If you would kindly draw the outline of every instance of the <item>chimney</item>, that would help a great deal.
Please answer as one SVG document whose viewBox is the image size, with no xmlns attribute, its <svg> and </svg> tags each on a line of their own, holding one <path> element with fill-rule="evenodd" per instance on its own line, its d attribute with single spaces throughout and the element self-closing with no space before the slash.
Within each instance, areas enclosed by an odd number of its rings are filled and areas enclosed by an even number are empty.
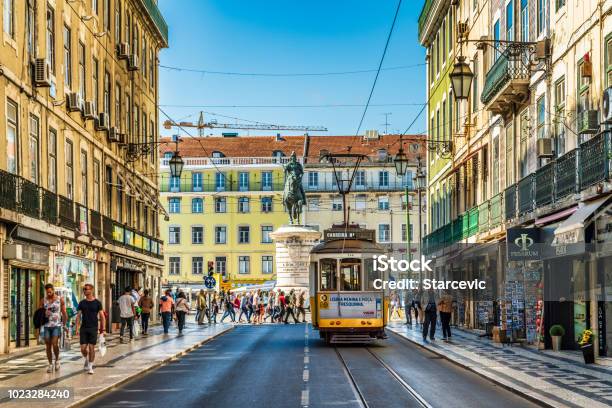
<svg viewBox="0 0 612 408">
<path fill-rule="evenodd" d="M 283 139 L 280 133 L 277 133 L 275 140 L 275 141 L 280 142 L 278 141 L 283 141 Z"/>
<path fill-rule="evenodd" d="M 364 138 L 362 138 L 366 141 L 371 140 L 378 140 L 379 138 L 379 132 L 376 130 L 366 130 L 365 133 Z"/>
</svg>

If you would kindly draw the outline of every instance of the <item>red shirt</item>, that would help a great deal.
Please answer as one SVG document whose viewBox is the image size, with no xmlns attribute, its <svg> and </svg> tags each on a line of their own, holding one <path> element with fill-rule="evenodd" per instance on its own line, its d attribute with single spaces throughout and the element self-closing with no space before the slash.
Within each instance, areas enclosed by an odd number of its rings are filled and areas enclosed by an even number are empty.
<svg viewBox="0 0 612 408">
<path fill-rule="evenodd" d="M 280 295 L 279 300 L 282 306 L 285 306 L 286 304 L 285 296 L 284 295 Z"/>
</svg>

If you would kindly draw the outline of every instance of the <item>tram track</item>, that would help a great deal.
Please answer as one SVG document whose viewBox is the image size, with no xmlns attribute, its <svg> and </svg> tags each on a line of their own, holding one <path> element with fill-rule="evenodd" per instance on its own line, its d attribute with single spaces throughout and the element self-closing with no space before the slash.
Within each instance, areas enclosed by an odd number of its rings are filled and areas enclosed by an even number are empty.
<svg viewBox="0 0 612 408">
<path fill-rule="evenodd" d="M 401 375 L 390 366 L 368 347 L 347 347 L 346 350 L 363 350 L 371 357 L 376 364 L 376 368 L 383 368 L 394 382 L 400 385 L 403 390 L 408 394 L 409 400 L 414 403 L 410 406 L 428 408 L 433 407 L 405 381 L 402 379 Z M 359 381 L 347 362 L 346 358 L 342 354 L 337 345 L 334 350 L 342 366 L 345 373 L 350 381 L 352 387 L 355 394 L 358 398 L 363 408 L 373 408 L 380 405 L 369 400 L 368 395 L 368 390 L 363 388 L 369 384 L 364 382 L 361 387 Z M 384 384 L 390 384 L 389 382 L 383 381 Z M 373 372 L 371 368 L 369 372 Z"/>
</svg>

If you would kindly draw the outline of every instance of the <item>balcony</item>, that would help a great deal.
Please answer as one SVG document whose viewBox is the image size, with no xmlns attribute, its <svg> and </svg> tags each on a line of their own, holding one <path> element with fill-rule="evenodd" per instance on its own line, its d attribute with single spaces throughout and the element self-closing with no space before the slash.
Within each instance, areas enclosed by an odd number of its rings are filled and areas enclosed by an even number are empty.
<svg viewBox="0 0 612 408">
<path fill-rule="evenodd" d="M 521 216 L 533 211 L 534 209 L 534 178 L 536 174 L 532 173 L 520 180 L 517 187 L 518 193 L 518 214 Z"/>
<path fill-rule="evenodd" d="M 517 196 L 516 189 L 517 185 L 513 184 L 504 191 L 505 213 L 505 221 L 513 220 L 517 215 Z"/>
<path fill-rule="evenodd" d="M 77 230 L 77 224 L 75 218 L 75 206 L 74 202 L 70 199 L 66 197 L 59 195 L 59 225 L 67 229 L 72 230 Z"/>
<path fill-rule="evenodd" d="M 382 192 L 387 191 L 405 191 L 406 187 L 405 183 L 403 181 L 398 179 L 399 180 L 391 180 L 385 184 L 384 182 L 383 184 L 372 182 L 367 182 L 360 184 L 353 183 L 351 190 L 352 193 L 363 192 L 374 192 L 378 191 Z M 321 181 L 315 184 L 309 185 L 305 176 L 303 186 L 305 192 L 327 192 L 336 193 L 339 191 L 336 183 L 332 181 Z M 409 190 L 413 190 L 409 184 Z M 281 186 L 282 191 L 283 186 Z"/>
<path fill-rule="evenodd" d="M 92 210 L 90 216 L 90 228 L 91 234 L 94 238 L 98 239 L 102 239 L 103 235 L 102 219 L 102 215 L 98 212 Z"/>
<path fill-rule="evenodd" d="M 575 149 L 556 159 L 555 168 L 556 177 L 555 184 L 555 199 L 558 200 L 568 196 L 568 195 L 577 193 L 578 181 L 578 160 L 579 158 L 578 149 Z"/>
<path fill-rule="evenodd" d="M 163 40 L 166 47 L 168 46 L 168 26 L 159 9 L 156 0 L 142 0 L 146 10 L 147 10 L 148 14 Z"/>
<path fill-rule="evenodd" d="M 501 193 L 491 198 L 490 203 L 490 228 L 494 228 L 498 226 L 502 223 L 503 219 L 503 194 Z"/>
<path fill-rule="evenodd" d="M 191 157 L 183 158 L 185 169 L 189 169 L 190 167 L 205 168 L 229 167 L 242 166 L 277 166 L 288 163 L 291 157 L 278 157 L 266 156 L 268 157 L 223 157 L 219 158 L 201 157 Z M 163 158 L 160 163 L 160 167 L 169 167 L 169 158 Z M 297 161 L 303 164 L 303 158 L 297 158 Z"/>
<path fill-rule="evenodd" d="M 26 179 L 20 177 L 18 178 L 19 192 L 19 211 L 23 214 L 33 218 L 40 218 L 40 198 L 38 185 Z"/>
<path fill-rule="evenodd" d="M 479 232 L 482 233 L 487 231 L 490 227 L 490 200 L 488 200 L 481 204 L 478 208 L 479 213 L 478 218 Z"/>
<path fill-rule="evenodd" d="M 41 208 L 41 218 L 45 221 L 52 225 L 57 225 L 58 221 L 58 196 L 54 193 L 45 189 L 41 188 L 42 205 Z"/>
<path fill-rule="evenodd" d="M 2 170 L 0 170 L 0 207 L 13 211 L 17 211 L 17 182 L 18 176 L 15 175 Z"/>
<path fill-rule="evenodd" d="M 543 206 L 552 203 L 554 199 L 555 162 L 550 162 L 536 171 L 535 176 L 535 203 L 537 207 Z"/>
<path fill-rule="evenodd" d="M 103 216 L 102 219 L 102 237 L 105 241 L 110 242 L 114 241 L 113 240 L 113 220 L 107 216 Z"/>
<path fill-rule="evenodd" d="M 495 114 L 502 114 L 506 112 L 511 111 L 516 104 L 523 104 L 528 101 L 530 72 L 529 59 L 529 51 L 520 46 L 509 46 L 498 58 L 486 75 L 483 90 L 481 96 L 482 103 L 485 104 L 487 109 Z"/>
<path fill-rule="evenodd" d="M 581 144 L 580 149 L 580 185 L 582 190 L 599 183 L 610 179 L 610 162 L 612 158 L 611 135 L 609 131 L 596 136 Z"/>
</svg>

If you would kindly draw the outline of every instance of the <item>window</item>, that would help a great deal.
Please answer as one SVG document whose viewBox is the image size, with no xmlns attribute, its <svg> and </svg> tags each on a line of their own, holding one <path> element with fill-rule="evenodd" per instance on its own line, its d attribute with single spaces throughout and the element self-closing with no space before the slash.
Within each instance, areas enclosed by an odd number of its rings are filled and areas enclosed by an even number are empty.
<svg viewBox="0 0 612 408">
<path fill-rule="evenodd" d="M 202 275 L 203 273 L 203 257 L 192 257 L 192 274 L 195 275 Z"/>
<path fill-rule="evenodd" d="M 271 256 L 262 256 L 262 274 L 272 274 L 273 272 L 273 257 Z"/>
<path fill-rule="evenodd" d="M 34 184 L 39 184 L 39 164 L 40 160 L 39 155 L 39 118 L 33 115 L 30 115 L 29 125 L 30 129 L 29 130 L 30 134 L 29 141 L 29 149 L 30 171 L 30 179 Z"/>
<path fill-rule="evenodd" d="M 318 188 L 319 176 L 318 172 L 309 172 L 308 175 L 308 187 L 312 189 L 314 189 Z"/>
<path fill-rule="evenodd" d="M 365 170 L 357 170 L 355 174 L 355 180 L 354 178 L 355 186 L 358 188 L 365 188 L 366 186 L 366 175 Z"/>
<path fill-rule="evenodd" d="M 527 148 L 529 136 L 529 130 L 530 126 L 529 121 L 529 114 L 527 109 L 520 115 L 520 129 L 519 162 L 519 180 L 527 175 L 528 158 L 527 157 Z"/>
<path fill-rule="evenodd" d="M 97 16 L 98 12 L 98 0 L 91 0 L 92 8 L 91 6 L 92 14 Z"/>
<path fill-rule="evenodd" d="M 170 226 L 169 229 L 169 244 L 180 244 L 180 234 L 181 230 L 180 226 Z"/>
<path fill-rule="evenodd" d="M 605 62 L 606 82 L 606 86 L 608 87 L 612 86 L 612 36 L 608 36 L 610 37 L 606 39 L 605 58 Z"/>
<path fill-rule="evenodd" d="M 263 225 L 265 226 L 261 226 L 261 242 L 264 243 L 271 243 L 273 242 L 271 237 L 270 234 L 273 230 L 273 226 L 269 225 Z"/>
<path fill-rule="evenodd" d="M 217 172 L 215 175 L 215 183 L 216 191 L 224 191 L 225 189 L 226 178 L 224 173 Z"/>
<path fill-rule="evenodd" d="M 238 212 L 241 213 L 247 213 L 250 211 L 249 198 L 247 197 L 239 197 L 238 200 Z"/>
<path fill-rule="evenodd" d="M 78 56 L 78 60 L 79 68 L 78 66 L 79 84 L 79 93 L 83 101 L 86 97 L 86 83 L 85 85 L 86 78 L 85 61 L 86 55 L 86 51 L 84 43 L 79 42 Z"/>
<path fill-rule="evenodd" d="M 389 172 L 387 171 L 379 171 L 379 187 L 389 187 Z"/>
<path fill-rule="evenodd" d="M 115 31 L 115 41 L 118 45 L 121 41 L 121 9 L 120 0 L 116 0 L 115 3 L 115 15 L 114 19 Z"/>
<path fill-rule="evenodd" d="M 57 193 L 57 133 L 55 129 L 49 128 L 48 135 L 48 141 L 47 145 L 48 153 L 47 168 L 48 176 L 48 189 L 52 192 Z"/>
<path fill-rule="evenodd" d="M 68 26 L 64 26 L 64 74 L 65 74 L 64 78 L 64 82 L 65 88 L 70 88 L 72 79 L 71 60 L 71 31 Z"/>
<path fill-rule="evenodd" d="M 440 41 L 442 45 L 442 52 L 441 56 L 443 65 L 446 61 L 447 53 L 447 45 L 446 24 L 446 20 L 442 20 L 441 31 L 441 36 Z"/>
<path fill-rule="evenodd" d="M 46 24 L 46 56 L 50 66 L 51 73 L 55 75 L 55 18 L 54 9 L 49 5 L 47 5 Z"/>
<path fill-rule="evenodd" d="M 390 238 L 390 225 L 388 224 L 380 224 L 378 230 L 378 241 L 381 242 L 389 242 Z"/>
<path fill-rule="evenodd" d="M 203 236 L 204 232 L 204 228 L 201 226 L 193 226 L 191 227 L 192 231 L 192 244 L 203 244 L 204 238 Z"/>
<path fill-rule="evenodd" d="M 227 230 L 225 226 L 216 226 L 215 229 L 215 244 L 226 244 L 227 240 Z"/>
<path fill-rule="evenodd" d="M 221 274 L 222 278 L 226 276 L 226 266 L 227 260 L 226 262 L 226 257 L 216 257 L 215 260 L 215 271 L 220 274 Z"/>
<path fill-rule="evenodd" d="M 246 244 L 250 242 L 250 227 L 248 226 L 239 226 L 238 229 L 238 243 L 241 244 Z"/>
<path fill-rule="evenodd" d="M 141 70 L 142 68 L 142 74 L 146 81 L 148 71 L 147 66 L 147 42 L 145 37 L 143 35 L 142 48 L 142 52 L 141 57 L 142 65 Z"/>
<path fill-rule="evenodd" d="M 309 197 L 308 200 L 308 210 L 311 211 L 319 211 L 319 197 Z"/>
<path fill-rule="evenodd" d="M 441 141 L 446 141 L 447 137 L 447 126 L 446 115 L 447 111 L 446 106 L 447 106 L 447 102 L 445 99 L 442 103 L 442 122 L 441 126 L 442 136 Z"/>
<path fill-rule="evenodd" d="M 407 242 L 406 228 L 406 224 L 402 224 L 402 233 L 401 231 L 402 236 L 402 240 L 403 242 Z M 413 228 L 413 224 L 410 224 L 410 232 L 409 230 L 410 236 L 410 240 L 411 242 L 414 241 Z"/>
<path fill-rule="evenodd" d="M 553 121 L 555 128 L 555 154 L 559 157 L 565 153 L 565 137 L 566 133 L 565 122 L 565 79 L 561 77 L 555 84 L 555 116 Z"/>
<path fill-rule="evenodd" d="M 389 197 L 387 196 L 381 196 L 379 197 L 378 198 L 378 210 L 385 211 L 389 210 Z"/>
<path fill-rule="evenodd" d="M 110 7 L 110 1 L 112 0 L 104 0 L 103 20 L 104 26 L 105 31 L 110 32 L 110 18 L 111 20 L 110 14 L 111 16 Z"/>
<path fill-rule="evenodd" d="M 413 190 L 414 188 L 414 175 L 412 171 L 413 170 L 406 170 L 406 172 L 403 177 L 403 186 L 409 189 L 409 190 Z"/>
<path fill-rule="evenodd" d="M 180 275 L 180 257 L 169 257 L 169 274 L 172 275 Z"/>
<path fill-rule="evenodd" d="M 101 167 L 100 162 L 96 159 L 94 159 L 94 172 L 93 177 L 94 185 L 94 189 L 93 194 L 94 192 L 93 200 L 94 198 L 93 209 L 96 211 L 100 212 L 100 183 L 101 173 L 100 175 Z"/>
<path fill-rule="evenodd" d="M 92 70 L 92 80 L 93 98 L 92 103 L 93 101 L 93 108 L 96 115 L 100 112 L 98 111 L 99 103 L 99 77 L 98 79 L 99 64 L 97 59 L 93 57 Z"/>
<path fill-rule="evenodd" d="M 198 172 L 194 172 L 196 173 L 192 173 L 192 190 L 198 192 L 202 191 L 203 184 L 203 177 L 202 173 Z"/>
<path fill-rule="evenodd" d="M 335 211 L 342 211 L 343 205 L 342 198 L 340 197 L 334 197 L 332 200 L 332 210 Z"/>
<path fill-rule="evenodd" d="M 529 23 L 528 0 L 521 0 L 521 41 L 525 42 L 529 42 Z"/>
<path fill-rule="evenodd" d="M 361 290 L 361 281 L 360 277 L 361 273 L 361 261 L 353 259 L 342 259 L 340 262 L 340 291 L 357 291 Z"/>
<path fill-rule="evenodd" d="M 539 139 L 545 137 L 545 120 L 546 114 L 545 99 L 544 95 L 537 100 L 537 138 Z"/>
<path fill-rule="evenodd" d="M 337 272 L 337 263 L 336 259 L 331 259 L 327 258 L 320 261 L 320 290 L 335 290 L 337 286 L 337 278 L 336 280 Z"/>
<path fill-rule="evenodd" d="M 202 213 L 203 211 L 203 199 L 201 198 L 193 198 L 192 201 L 192 213 Z"/>
<path fill-rule="evenodd" d="M 113 187 L 113 183 L 112 166 L 106 166 L 105 172 L 106 194 L 106 212 L 107 216 L 112 217 L 113 199 L 112 201 Z"/>
<path fill-rule="evenodd" d="M 171 192 L 179 192 L 180 190 L 180 178 L 175 176 L 171 176 L 169 182 L 169 188 Z"/>
<path fill-rule="evenodd" d="M 491 150 L 492 158 L 491 157 L 492 165 L 492 194 L 497 195 L 500 189 L 499 186 L 499 180 L 500 172 L 499 168 L 500 164 L 499 159 L 500 150 L 499 145 L 499 136 L 494 136 L 492 144 L 492 152 Z"/>
<path fill-rule="evenodd" d="M 272 172 L 266 171 L 267 172 L 262 172 L 261 176 L 262 182 L 262 190 L 267 191 L 268 191 L 272 190 L 273 186 L 272 177 Z"/>
<path fill-rule="evenodd" d="M 272 212 L 272 197 L 262 197 L 261 200 L 261 212 L 265 213 L 269 213 Z"/>
<path fill-rule="evenodd" d="M 225 197 L 216 197 L 215 200 L 215 212 L 218 213 L 225 213 L 226 211 L 226 202 L 227 202 Z"/>
<path fill-rule="evenodd" d="M 120 130 L 122 129 L 121 125 L 122 113 L 122 104 L 121 97 L 122 93 L 121 90 L 121 86 L 119 82 L 116 82 L 115 85 L 115 120 L 115 126 Z"/>
<path fill-rule="evenodd" d="M 494 62 L 498 59 L 500 55 L 500 50 L 499 52 L 500 46 L 500 23 L 499 19 L 495 21 L 493 28 L 494 49 Z M 477 98 L 477 95 L 473 96 Z"/>
<path fill-rule="evenodd" d="M 537 18 L 538 35 L 542 34 L 545 28 L 546 8 L 546 6 L 547 0 L 537 0 L 537 8 L 538 6 L 537 13 L 538 13 Z"/>
<path fill-rule="evenodd" d="M 15 7 L 14 0 L 4 0 L 4 6 L 3 26 L 4 32 L 14 39 L 15 29 L 15 21 L 14 17 Z"/>
<path fill-rule="evenodd" d="M 473 85 L 472 83 L 473 88 L 471 97 L 472 99 L 472 113 L 477 113 L 480 99 L 478 79 L 479 68 L 478 63 L 478 59 L 475 55 L 473 62 L 473 71 L 474 75 L 473 80 Z"/>
<path fill-rule="evenodd" d="M 555 0 L 556 2 L 556 11 L 557 11 L 566 5 L 566 0 Z"/>
<path fill-rule="evenodd" d="M 356 196 L 355 206 L 355 210 L 357 211 L 361 211 L 365 210 L 367 206 L 367 201 L 366 203 L 367 198 L 366 195 L 361 194 Z"/>
<path fill-rule="evenodd" d="M 512 122 L 506 127 L 506 186 L 509 186 L 514 183 L 514 148 L 515 142 L 514 130 Z"/>
<path fill-rule="evenodd" d="M 513 0 L 511 0 L 506 6 L 506 40 L 509 41 L 513 41 L 514 39 L 514 17 Z"/>
<path fill-rule="evenodd" d="M 66 163 L 66 172 L 65 176 L 66 180 L 66 195 L 68 199 L 73 199 L 73 176 L 74 178 L 73 171 L 73 145 L 70 140 L 66 139 L 65 150 L 65 157 L 64 159 Z"/>
<path fill-rule="evenodd" d="M 250 272 L 250 257 L 248 256 L 239 256 L 239 274 L 249 274 Z"/>
<path fill-rule="evenodd" d="M 128 226 L 132 226 L 133 218 L 132 214 L 133 210 L 132 198 L 133 197 L 128 194 L 126 194 L 126 213 L 127 217 L 126 218 L 126 222 Z"/>
<path fill-rule="evenodd" d="M 125 132 L 127 133 L 127 137 L 128 141 L 133 142 L 132 125 L 132 113 L 131 98 L 129 93 L 126 93 L 124 100 L 125 100 L 125 109 L 126 123 Z"/>
<path fill-rule="evenodd" d="M 150 52 L 149 71 L 149 77 L 150 85 L 153 87 L 155 83 L 155 77 L 154 73 L 155 59 L 154 53 L 152 48 L 150 48 Z"/>
<path fill-rule="evenodd" d="M 119 176 L 117 179 L 117 213 L 118 221 L 121 222 L 123 221 L 123 182 Z"/>
<path fill-rule="evenodd" d="M 239 175 L 239 190 L 242 191 L 248 191 L 249 189 L 249 173 L 247 172 L 240 172 Z"/>
<path fill-rule="evenodd" d="M 140 135 L 141 137 L 140 130 L 140 114 L 139 107 L 135 104 L 133 108 L 133 118 L 134 122 L 133 133 L 133 138 L 136 143 L 140 143 Z"/>
<path fill-rule="evenodd" d="M 81 150 L 80 159 L 80 167 L 81 173 L 80 171 L 81 181 L 81 190 L 80 194 L 81 204 L 87 207 L 88 205 L 88 172 L 87 168 L 88 164 L 87 152 L 85 150 Z"/>
<path fill-rule="evenodd" d="M 181 211 L 181 207 L 180 209 L 181 203 L 181 198 L 177 197 L 172 197 L 170 198 L 169 199 L 169 212 L 172 213 L 180 213 Z"/>
<path fill-rule="evenodd" d="M 110 115 L 111 110 L 110 105 L 111 107 L 111 94 L 110 75 L 108 71 L 105 71 L 104 76 L 104 95 L 103 106 L 104 112 L 108 115 Z"/>
</svg>

